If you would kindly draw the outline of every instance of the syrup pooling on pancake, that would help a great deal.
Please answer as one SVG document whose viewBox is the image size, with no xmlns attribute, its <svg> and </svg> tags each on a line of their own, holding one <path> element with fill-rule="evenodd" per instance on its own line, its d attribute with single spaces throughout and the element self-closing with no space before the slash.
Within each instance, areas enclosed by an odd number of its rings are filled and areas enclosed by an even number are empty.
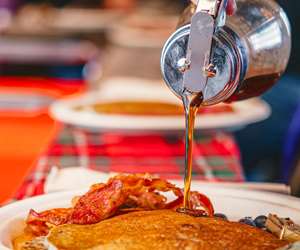
<svg viewBox="0 0 300 250">
<path fill-rule="evenodd" d="M 38 212 L 31 210 L 27 219 L 27 230 L 35 235 L 40 236 L 47 235 L 50 229 L 56 226 L 67 224 L 77 224 L 82 225 L 95 224 L 112 216 L 136 211 L 145 210 L 170 209 L 175 210 L 183 205 L 183 193 L 181 189 L 170 183 L 164 180 L 147 175 L 140 175 L 119 175 L 112 178 L 105 184 L 102 183 L 93 185 L 87 193 L 79 197 L 73 198 L 73 207 L 69 208 L 47 210 L 43 212 Z M 190 208 L 197 210 L 204 215 L 212 216 L 214 212 L 212 204 L 206 196 L 197 192 L 191 192 Z M 172 201 L 168 201 L 162 193 L 172 192 L 176 198 Z"/>
</svg>

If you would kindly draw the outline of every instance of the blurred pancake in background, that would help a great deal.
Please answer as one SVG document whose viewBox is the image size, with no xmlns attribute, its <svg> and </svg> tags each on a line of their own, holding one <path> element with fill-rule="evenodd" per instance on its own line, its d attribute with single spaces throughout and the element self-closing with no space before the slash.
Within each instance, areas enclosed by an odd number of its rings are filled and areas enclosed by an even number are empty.
<svg viewBox="0 0 300 250">
<path fill-rule="evenodd" d="M 176 131 L 184 129 L 184 114 L 181 102 L 168 88 L 162 81 L 153 81 L 135 78 L 112 78 L 103 82 L 99 90 L 82 95 L 78 97 L 70 98 L 54 103 L 51 108 L 52 116 L 57 119 L 65 123 L 93 130 L 128 130 L 139 131 L 143 130 L 162 131 Z M 196 120 L 196 129 L 237 129 L 254 122 L 257 122 L 267 118 L 270 114 L 270 109 L 268 105 L 259 99 L 253 99 L 243 102 L 239 102 L 232 104 L 222 104 L 211 107 L 202 107 Z"/>
<path fill-rule="evenodd" d="M 150 116 L 180 116 L 184 115 L 184 111 L 182 105 L 164 102 L 146 101 L 136 101 L 125 100 L 121 101 L 116 101 L 100 103 L 96 103 L 91 105 L 81 106 L 75 107 L 76 110 L 81 111 L 88 109 L 92 109 L 94 111 L 98 113 L 114 115 L 115 114 L 119 115 Z M 210 114 L 227 113 L 234 112 L 234 108 L 230 105 L 226 104 L 221 104 L 210 107 L 201 107 L 198 112 L 200 114 Z"/>
</svg>

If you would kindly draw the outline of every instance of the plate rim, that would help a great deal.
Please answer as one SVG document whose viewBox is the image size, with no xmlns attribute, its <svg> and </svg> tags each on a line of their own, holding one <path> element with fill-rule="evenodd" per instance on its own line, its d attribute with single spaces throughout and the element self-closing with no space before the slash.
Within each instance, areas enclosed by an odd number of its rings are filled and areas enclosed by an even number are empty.
<svg viewBox="0 0 300 250">
<path fill-rule="evenodd" d="M 105 99 L 101 94 L 101 92 L 93 91 L 79 96 L 72 97 L 56 101 L 50 107 L 50 113 L 52 117 L 64 123 L 91 130 L 119 130 L 124 131 L 128 130 L 149 131 L 182 131 L 184 128 L 184 116 L 170 116 L 166 117 L 156 116 L 140 116 L 126 115 L 98 114 L 92 111 L 82 112 L 81 113 L 73 109 L 74 105 L 89 104 L 100 100 L 104 102 L 121 100 L 125 100 L 126 98 Z M 234 113 L 227 113 L 215 115 L 213 114 L 206 114 L 202 115 L 196 119 L 196 129 L 200 130 L 221 129 L 240 128 L 248 125 L 252 123 L 256 123 L 267 119 L 272 113 L 270 105 L 263 100 L 256 98 L 237 103 L 234 103 L 236 110 Z M 248 106 L 255 102 L 259 103 L 259 108 L 252 112 L 242 112 L 246 110 L 246 102 Z M 159 98 L 154 98 L 150 101 L 159 101 L 172 102 L 171 100 Z M 199 119 L 201 119 L 202 123 L 199 123 Z M 219 124 L 216 123 L 217 119 Z"/>
<path fill-rule="evenodd" d="M 225 194 L 227 197 L 231 198 L 252 200 L 285 207 L 295 211 L 298 215 L 299 212 L 299 218 L 294 218 L 296 222 L 300 221 L 300 199 L 295 197 L 290 196 L 276 193 L 257 191 L 258 190 L 241 189 L 235 188 L 221 187 L 205 186 L 205 184 L 197 184 L 192 186 L 194 190 L 199 190 L 203 193 L 209 195 L 209 189 L 211 192 L 215 192 L 214 196 L 220 196 Z M 33 197 L 23 200 L 15 202 L 6 206 L 0 207 L 0 233 L 1 234 L 12 220 L 18 218 L 23 217 L 26 211 L 20 211 L 22 207 L 25 207 L 34 206 L 30 203 L 40 204 L 48 200 L 47 206 L 53 203 L 59 203 L 61 199 L 69 199 L 71 204 L 71 197 L 81 194 L 87 191 L 87 189 L 81 189 L 70 191 L 55 192 L 55 193 L 41 195 Z M 0 244 L 0 250 L 8 250 L 11 249 L 4 245 L 2 236 L 0 235 L 1 241 Z M 5 218 L 5 213 L 14 213 L 13 217 Z M 275 199 L 278 201 L 270 203 L 270 200 Z M 14 214 L 15 210 L 19 210 L 18 214 Z M 258 196 L 261 196 L 261 198 L 254 198 Z M 244 194 L 248 194 L 248 196 Z"/>
</svg>

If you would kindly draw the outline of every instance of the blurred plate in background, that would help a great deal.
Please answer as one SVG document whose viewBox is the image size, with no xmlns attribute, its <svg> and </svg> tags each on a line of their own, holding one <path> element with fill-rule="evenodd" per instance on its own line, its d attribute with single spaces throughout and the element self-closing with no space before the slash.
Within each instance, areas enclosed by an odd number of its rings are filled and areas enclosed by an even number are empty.
<svg viewBox="0 0 300 250">
<path fill-rule="evenodd" d="M 17 92 L 11 91 L 12 92 L 7 91 L 3 91 L 3 89 L 0 89 L 0 112 L 7 112 L 7 115 L 8 114 L 12 112 L 17 112 L 32 115 L 36 115 L 36 112 L 45 112 L 45 110 L 47 110 L 49 106 L 55 99 L 49 95 L 43 94 L 45 93 L 33 93 L 29 91 L 21 91 Z"/>
<path fill-rule="evenodd" d="M 15 17 L 11 20 L 10 25 L 7 26 L 5 30 L 5 34 L 22 35 L 56 35 L 60 34 L 64 36 L 71 33 L 100 33 L 110 28 L 112 24 L 120 20 L 122 14 L 120 11 L 82 8 L 65 8 L 61 9 L 43 5 L 26 5 L 20 9 Z"/>
<path fill-rule="evenodd" d="M 111 42 L 116 45 L 127 47 L 157 48 L 161 49 L 164 44 L 172 33 L 173 33 L 178 21 L 178 16 L 163 15 L 157 16 L 154 19 L 152 15 L 148 15 L 136 13 L 125 18 L 120 22 L 114 23 L 108 37 Z"/>
<path fill-rule="evenodd" d="M 2 37 L 0 41 L 0 52 L 1 64 L 6 63 L 32 63 L 53 64 L 57 65 L 62 64 L 80 64 L 85 63 L 99 55 L 100 53 L 97 47 L 90 42 L 86 41 L 80 41 L 69 39 L 43 39 L 35 38 L 37 39 L 27 38 L 20 38 Z"/>
<path fill-rule="evenodd" d="M 98 112 L 91 107 L 96 104 L 104 104 L 120 102 L 133 102 L 137 103 L 148 102 L 181 105 L 180 101 L 171 92 L 164 83 L 131 78 L 116 78 L 108 80 L 102 84 L 102 88 L 96 92 L 91 92 L 78 97 L 58 101 L 53 104 L 51 108 L 51 113 L 54 118 L 64 123 L 73 125 L 90 130 L 116 130 L 161 131 L 165 132 L 181 130 L 185 129 L 184 114 L 168 115 L 149 115 L 149 110 L 145 110 L 145 114 L 136 115 L 128 114 L 122 114 L 122 112 L 111 113 L 103 112 Z M 200 113 L 196 121 L 196 129 L 237 129 L 252 123 L 258 122 L 268 118 L 271 112 L 270 107 L 264 102 L 258 99 L 253 99 L 246 101 L 232 104 L 232 112 L 208 112 Z M 122 105 L 118 108 L 122 110 Z M 136 107 L 140 110 L 142 107 Z"/>
</svg>

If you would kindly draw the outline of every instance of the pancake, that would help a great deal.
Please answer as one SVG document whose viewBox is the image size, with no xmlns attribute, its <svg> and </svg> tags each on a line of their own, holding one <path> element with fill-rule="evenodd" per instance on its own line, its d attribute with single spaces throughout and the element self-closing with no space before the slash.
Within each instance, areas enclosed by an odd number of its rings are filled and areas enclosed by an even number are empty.
<svg viewBox="0 0 300 250">
<path fill-rule="evenodd" d="M 112 250 L 116 249 L 120 250 L 125 249 L 135 250 L 172 249 L 207 250 L 251 250 L 272 250 L 287 245 L 287 242 L 278 239 L 271 234 L 259 229 L 239 223 L 229 222 L 221 219 L 204 217 L 194 217 L 184 214 L 177 213 L 170 210 L 157 210 L 149 211 L 135 212 L 114 217 L 93 225 L 87 225 L 83 226 L 70 224 L 59 226 L 51 230 L 47 241 L 58 249 L 69 250 L 104 250 L 108 249 Z M 40 248 L 34 248 L 31 243 L 31 250 L 42 249 Z M 30 249 L 20 247 L 18 249 Z"/>
<path fill-rule="evenodd" d="M 184 110 L 182 106 L 176 104 L 164 102 L 144 101 L 111 101 L 113 102 L 97 103 L 93 104 L 89 106 L 79 106 L 74 109 L 80 111 L 81 111 L 87 108 L 91 108 L 96 112 L 100 114 L 115 115 L 121 115 L 144 116 L 180 116 L 184 114 Z M 233 107 L 227 104 L 220 104 L 215 106 L 205 107 L 200 107 L 198 114 L 225 114 L 234 112 Z"/>
</svg>

